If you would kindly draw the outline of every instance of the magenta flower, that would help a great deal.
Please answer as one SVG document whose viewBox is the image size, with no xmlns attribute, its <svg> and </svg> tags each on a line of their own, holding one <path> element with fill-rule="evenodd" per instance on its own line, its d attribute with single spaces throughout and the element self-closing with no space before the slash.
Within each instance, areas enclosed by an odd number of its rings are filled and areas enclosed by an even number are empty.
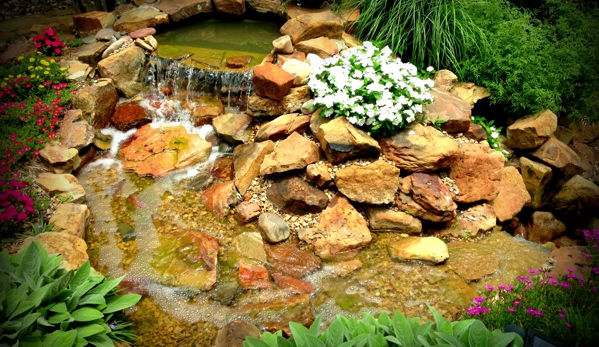
<svg viewBox="0 0 599 347">
<path fill-rule="evenodd" d="M 596 267 L 592 268 L 592 270 L 595 275 L 599 275 L 599 267 Z"/>
<path fill-rule="evenodd" d="M 516 311 L 516 309 L 509 307 L 508 306 L 508 311 L 512 313 L 515 313 Z"/>
<path fill-rule="evenodd" d="M 520 303 L 520 301 L 516 301 L 518 300 L 514 301 L 513 301 L 512 305 L 515 307 L 517 307 Z"/>
<path fill-rule="evenodd" d="M 533 269 L 530 269 L 526 271 L 528 272 L 528 273 L 532 275 L 533 275 L 537 272 Z"/>
<path fill-rule="evenodd" d="M 536 316 L 541 317 L 543 316 L 542 312 L 539 311 L 531 308 L 527 308 L 526 311 L 527 314 L 535 315 Z"/>
<path fill-rule="evenodd" d="M 573 269 L 569 268 L 566 269 L 568 273 L 572 273 L 575 271 Z"/>
<path fill-rule="evenodd" d="M 572 328 L 572 324 L 571 324 L 567 322 L 566 321 L 565 326 L 568 328 Z"/>
<path fill-rule="evenodd" d="M 562 287 L 566 289 L 569 289 L 570 287 L 570 285 L 566 282 L 562 282 L 561 284 L 561 288 Z"/>
<path fill-rule="evenodd" d="M 495 290 L 494 289 L 494 287 L 489 285 L 487 285 L 486 288 L 486 290 L 491 291 Z"/>
<path fill-rule="evenodd" d="M 478 303 L 483 303 L 481 302 L 485 301 L 486 298 L 484 297 L 475 297 L 473 300 L 473 302 Z"/>
<path fill-rule="evenodd" d="M 592 255 L 590 254 L 584 254 L 584 256 L 587 260 L 588 259 L 592 258 Z"/>
</svg>

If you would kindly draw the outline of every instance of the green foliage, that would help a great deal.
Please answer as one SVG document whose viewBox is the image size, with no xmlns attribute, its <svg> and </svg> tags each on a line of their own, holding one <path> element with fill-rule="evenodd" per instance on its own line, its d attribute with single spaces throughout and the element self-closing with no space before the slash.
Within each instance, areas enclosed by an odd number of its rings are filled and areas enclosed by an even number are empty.
<svg viewBox="0 0 599 347">
<path fill-rule="evenodd" d="M 62 347 L 94 345 L 99 346 L 113 346 L 118 323 L 114 313 L 135 305 L 141 297 L 135 294 L 117 295 L 117 286 L 123 278 L 107 279 L 101 275 L 93 274 L 89 262 L 84 263 L 77 271 L 69 271 L 59 268 L 62 258 L 58 255 L 50 255 L 35 241 L 19 254 L 11 255 L 4 249 L 0 254 L 0 323 L 0 346 L 58 346 Z M 131 336 L 121 332 L 120 336 Z"/>
<path fill-rule="evenodd" d="M 438 118 L 436 120 L 432 121 L 430 121 L 431 125 L 432 126 L 436 129 L 440 131 L 441 131 L 441 128 L 442 124 L 446 123 L 448 121 Z"/>
<path fill-rule="evenodd" d="M 65 41 L 64 44 L 69 47 L 79 47 L 84 44 L 83 43 L 82 39 L 78 38 L 74 39 L 76 40 L 70 41 Z"/>
<path fill-rule="evenodd" d="M 494 125 L 494 120 L 487 120 L 486 118 L 479 116 L 474 116 L 470 119 L 472 123 L 482 126 L 485 131 L 487 135 L 487 141 L 492 148 L 499 151 L 503 151 L 499 142 L 499 136 L 502 130 L 502 127 L 498 127 Z"/>
<path fill-rule="evenodd" d="M 480 320 L 474 319 L 452 322 L 445 320 L 436 310 L 428 306 L 434 316 L 435 322 L 420 323 L 420 318 L 407 318 L 400 312 L 396 312 L 392 319 L 384 312 L 376 319 L 371 315 L 367 313 L 359 320 L 338 316 L 322 334 L 319 330 L 320 318 L 318 318 L 309 329 L 293 322 L 289 324 L 293 337 L 287 340 L 282 337 L 282 332 L 278 331 L 274 334 L 264 333 L 261 340 L 248 337 L 244 342 L 244 347 L 355 347 L 359 346 L 382 347 L 407 346 L 412 347 L 446 346 L 463 347 L 488 347 L 523 346 L 523 341 L 519 336 L 513 333 L 503 333 L 499 330 L 489 331 Z"/>
</svg>

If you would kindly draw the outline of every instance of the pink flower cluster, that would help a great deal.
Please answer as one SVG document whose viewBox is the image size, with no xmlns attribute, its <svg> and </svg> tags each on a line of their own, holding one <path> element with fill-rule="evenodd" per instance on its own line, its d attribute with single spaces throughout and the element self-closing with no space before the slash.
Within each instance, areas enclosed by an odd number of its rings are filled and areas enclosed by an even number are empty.
<svg viewBox="0 0 599 347">
<path fill-rule="evenodd" d="M 61 48 L 65 47 L 64 43 L 60 41 L 58 36 L 51 27 L 44 30 L 44 33 L 34 37 L 33 40 L 37 49 L 43 53 L 47 55 L 60 55 L 62 52 Z"/>
<path fill-rule="evenodd" d="M 20 222 L 27 218 L 29 214 L 35 213 L 34 204 L 34 200 L 22 192 L 30 185 L 26 182 L 15 179 L 10 180 L 0 180 L 0 222 L 12 220 Z M 10 170 L 9 166 L 0 167 L 0 173 L 4 174 Z"/>
</svg>

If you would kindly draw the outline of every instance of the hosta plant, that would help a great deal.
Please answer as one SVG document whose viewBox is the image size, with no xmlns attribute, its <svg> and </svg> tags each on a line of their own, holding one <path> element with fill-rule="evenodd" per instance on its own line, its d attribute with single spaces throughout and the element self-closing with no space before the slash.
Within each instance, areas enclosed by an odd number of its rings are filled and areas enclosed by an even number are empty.
<svg viewBox="0 0 599 347">
<path fill-rule="evenodd" d="M 390 347 L 401 346 L 420 347 L 441 346 L 464 347 L 492 347 L 523 346 L 523 340 L 517 335 L 513 333 L 503 333 L 499 330 L 489 331 L 480 320 L 474 319 L 453 322 L 446 320 L 435 310 L 429 306 L 436 322 L 427 322 L 421 325 L 418 317 L 408 319 L 400 312 L 396 312 L 392 319 L 384 312 L 376 319 L 367 312 L 361 320 L 339 316 L 322 334 L 319 330 L 320 318 L 316 320 L 309 329 L 291 321 L 289 325 L 293 336 L 288 339 L 283 338 L 281 331 L 272 334 L 267 332 L 259 339 L 248 337 L 244 343 L 244 347 L 356 347 L 360 346 L 379 347 Z"/>
<path fill-rule="evenodd" d="M 135 294 L 117 295 L 117 286 L 123 278 L 109 279 L 101 275 L 92 273 L 89 262 L 85 262 L 77 271 L 60 269 L 61 259 L 59 255 L 48 255 L 42 246 L 35 242 L 18 254 L 10 255 L 4 249 L 0 254 L 0 346 L 19 346 L 23 347 L 36 346 L 55 346 L 59 347 L 84 346 L 115 346 L 113 341 L 132 336 L 121 329 L 124 326 L 117 321 L 119 312 L 136 304 L 141 297 Z"/>
<path fill-rule="evenodd" d="M 315 96 L 314 107 L 322 107 L 321 116 L 328 118 L 345 116 L 350 123 L 363 128 L 375 136 L 386 136 L 391 135 L 409 123 L 415 120 L 418 114 L 422 112 L 424 105 L 431 102 L 432 97 L 428 92 L 434 84 L 433 80 L 428 78 L 433 71 L 432 67 L 420 72 L 414 65 L 392 57 L 392 51 L 387 47 L 380 49 L 367 41 L 360 47 L 351 48 L 341 55 L 322 60 L 315 56 L 310 56 L 313 69 L 308 84 Z"/>
</svg>

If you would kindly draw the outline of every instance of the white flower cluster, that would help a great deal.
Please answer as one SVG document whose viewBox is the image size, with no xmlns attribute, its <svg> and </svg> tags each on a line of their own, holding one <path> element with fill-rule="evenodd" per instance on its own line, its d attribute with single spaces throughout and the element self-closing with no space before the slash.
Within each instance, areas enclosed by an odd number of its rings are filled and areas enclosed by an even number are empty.
<svg viewBox="0 0 599 347">
<path fill-rule="evenodd" d="M 323 116 L 330 118 L 344 116 L 353 124 L 360 126 L 367 126 L 373 133 L 378 132 L 388 133 L 398 129 L 415 120 L 417 114 L 422 113 L 422 105 L 432 101 L 432 97 L 428 92 L 435 82 L 431 79 L 422 79 L 417 76 L 419 70 L 412 64 L 403 62 L 399 59 L 393 59 L 391 50 L 387 47 L 379 49 L 369 42 L 364 42 L 362 47 L 355 47 L 345 51 L 341 56 L 335 56 L 324 60 L 314 56 L 309 57 L 313 70 L 308 83 L 315 96 L 315 107 L 323 107 Z M 434 70 L 429 67 L 427 75 Z"/>
</svg>

